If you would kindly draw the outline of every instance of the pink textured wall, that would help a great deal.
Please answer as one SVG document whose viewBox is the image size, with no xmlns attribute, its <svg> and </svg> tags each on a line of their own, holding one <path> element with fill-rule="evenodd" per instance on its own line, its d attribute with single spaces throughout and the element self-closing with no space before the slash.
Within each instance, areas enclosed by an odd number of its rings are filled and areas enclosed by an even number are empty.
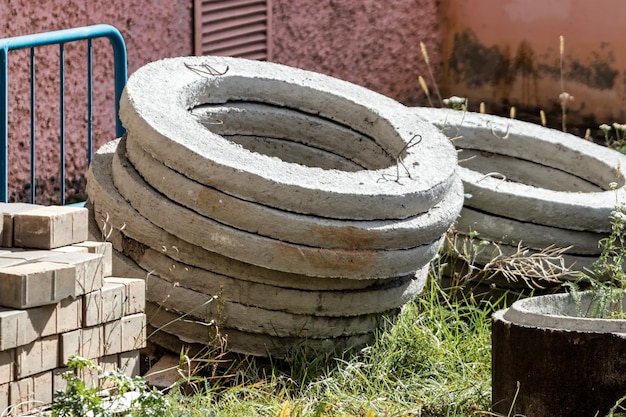
<svg viewBox="0 0 626 417">
<path fill-rule="evenodd" d="M 0 38 L 82 26 L 99 23 L 108 23 L 119 29 L 127 44 L 129 73 L 148 62 L 170 56 L 190 55 L 192 51 L 192 0 L 156 0 L 144 1 L 112 0 L 105 2 L 74 0 L 49 0 L 45 2 L 28 0 L 2 0 L 0 4 L 0 16 L 4 17 L 0 27 Z M 59 172 L 58 148 L 59 104 L 58 47 L 45 47 L 37 52 L 37 192 L 37 203 L 48 204 L 58 202 Z M 85 198 L 82 194 L 86 164 L 86 94 L 84 88 L 86 77 L 86 57 L 84 44 L 72 43 L 66 45 L 66 120 L 67 178 L 68 198 Z M 28 51 L 9 52 L 9 104 L 10 200 L 28 201 L 29 142 L 29 106 Z M 94 40 L 94 150 L 115 137 L 113 94 L 113 59 L 109 40 Z"/>
<path fill-rule="evenodd" d="M 272 46 L 271 61 L 322 73 L 362 85 L 408 105 L 425 104 L 425 98 L 418 84 L 418 75 L 429 78 L 420 50 L 420 40 L 426 44 L 435 73 L 439 70 L 440 54 L 440 38 L 437 11 L 437 0 L 396 0 L 392 1 L 370 0 L 272 0 L 272 14 L 270 36 Z"/>
<path fill-rule="evenodd" d="M 418 84 L 418 75 L 427 77 L 428 73 L 419 46 L 420 41 L 426 43 L 435 74 L 440 70 L 440 30 L 438 24 L 438 0 L 396 0 L 389 2 L 373 0 L 267 0 L 270 7 L 269 31 L 271 60 L 277 62 L 330 75 L 365 86 L 408 105 L 425 104 L 425 97 Z M 106 2 L 92 2 L 80 0 L 49 0 L 45 2 L 28 0 L 0 0 L 0 15 L 7 17 L 0 25 L 0 38 L 101 23 L 111 24 L 120 30 L 127 43 L 129 74 L 146 63 L 166 57 L 192 54 L 193 22 L 192 0 L 113 0 Z M 58 48 L 47 47 L 38 53 L 37 92 L 37 203 L 48 204 L 56 202 L 59 184 L 58 159 Z M 85 47 L 79 44 L 67 44 L 66 49 L 66 147 L 68 174 L 67 187 L 71 197 L 82 199 L 86 164 L 86 95 L 83 88 L 86 75 Z M 9 103 L 10 113 L 10 201 L 24 201 L 28 199 L 29 131 L 28 55 L 25 50 L 9 53 L 10 79 Z M 94 98 L 94 150 L 114 137 L 113 82 L 113 64 L 111 48 L 107 40 L 96 40 L 94 58 L 95 93 Z"/>
</svg>

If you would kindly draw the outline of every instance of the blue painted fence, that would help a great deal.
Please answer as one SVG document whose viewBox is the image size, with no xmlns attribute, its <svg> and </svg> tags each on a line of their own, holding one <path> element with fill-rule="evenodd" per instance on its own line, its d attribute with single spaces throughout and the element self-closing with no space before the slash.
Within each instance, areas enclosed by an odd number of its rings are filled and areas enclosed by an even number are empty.
<svg viewBox="0 0 626 417">
<path fill-rule="evenodd" d="M 36 60 L 35 49 L 39 46 L 59 44 L 59 72 L 60 88 L 59 107 L 60 129 L 59 135 L 60 169 L 60 203 L 65 205 L 65 120 L 64 87 L 65 66 L 64 59 L 64 45 L 69 42 L 82 41 L 87 41 L 87 87 L 88 129 L 87 133 L 88 147 L 88 164 L 91 160 L 92 150 L 92 44 L 91 40 L 95 38 L 109 38 L 114 54 L 116 135 L 120 137 L 124 133 L 124 129 L 119 119 L 119 100 L 127 80 L 127 56 L 125 42 L 120 32 L 113 26 L 102 24 L 83 27 L 0 39 L 0 92 L 1 96 L 0 107 L 0 201 L 8 202 L 8 184 L 9 180 L 8 171 L 8 87 L 9 83 L 8 68 L 9 51 L 21 49 L 30 49 L 30 147 L 31 151 L 30 160 L 30 188 L 31 192 L 30 201 L 35 203 L 35 116 Z"/>
</svg>

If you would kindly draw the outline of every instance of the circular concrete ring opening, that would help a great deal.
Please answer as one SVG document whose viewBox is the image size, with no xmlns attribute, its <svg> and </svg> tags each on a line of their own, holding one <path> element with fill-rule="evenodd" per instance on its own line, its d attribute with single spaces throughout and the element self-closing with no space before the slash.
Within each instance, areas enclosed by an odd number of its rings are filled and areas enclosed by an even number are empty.
<svg viewBox="0 0 626 417">
<path fill-rule="evenodd" d="M 433 125 L 418 118 L 397 102 L 358 86 L 329 77 L 276 64 L 224 57 L 186 57 L 167 59 L 149 64 L 137 70 L 129 80 L 121 100 L 120 116 L 126 128 L 135 135 L 142 148 L 169 167 L 199 182 L 240 198 L 284 210 L 330 218 L 364 220 L 400 219 L 427 212 L 445 196 L 455 179 L 456 151 Z M 389 165 L 381 169 L 350 171 L 312 167 L 284 161 L 277 157 L 253 152 L 207 128 L 189 111 L 200 106 L 242 101 L 263 103 L 317 116 L 335 122 L 371 139 L 388 157 Z"/>
<path fill-rule="evenodd" d="M 478 154 L 480 158 L 460 162 L 459 173 L 463 181 L 466 193 L 472 196 L 464 201 L 465 206 L 511 219 L 567 229 L 604 233 L 610 231 L 609 215 L 617 201 L 624 201 L 624 168 L 626 164 L 626 156 L 614 151 L 562 132 L 525 122 L 489 115 L 443 109 L 413 108 L 413 114 L 437 125 L 448 137 L 452 138 L 455 146 L 470 156 Z M 477 165 L 486 160 L 497 160 L 492 164 L 478 170 Z M 608 190 L 611 182 L 618 183 L 619 191 Z M 497 171 L 488 172 L 492 168 Z"/>
<path fill-rule="evenodd" d="M 598 300 L 591 291 L 581 293 L 580 301 L 576 301 L 571 294 L 553 294 L 519 300 L 512 304 L 502 315 L 505 320 L 521 325 L 550 329 L 588 332 L 595 333 L 611 333 L 626 334 L 626 321 L 621 319 L 597 318 L 585 317 L 596 308 Z M 622 312 L 626 307 L 626 299 L 622 299 L 620 306 L 615 308 Z"/>
<path fill-rule="evenodd" d="M 349 171 L 382 169 L 396 163 L 395 159 L 370 138 L 336 122 L 321 117 L 281 107 L 258 103 L 240 102 L 231 102 L 224 104 L 198 106 L 190 111 L 198 121 L 213 132 L 242 145 L 248 150 L 272 156 L 279 156 L 282 160 L 312 167 L 316 166 L 325 169 L 334 169 L 328 167 L 333 162 L 338 161 L 343 162 L 343 168 L 334 168 Z"/>
</svg>

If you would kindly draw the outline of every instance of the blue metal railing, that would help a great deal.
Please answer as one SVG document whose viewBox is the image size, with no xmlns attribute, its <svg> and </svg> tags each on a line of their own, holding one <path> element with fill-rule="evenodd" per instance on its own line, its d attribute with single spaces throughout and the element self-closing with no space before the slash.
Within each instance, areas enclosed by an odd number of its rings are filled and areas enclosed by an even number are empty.
<svg viewBox="0 0 626 417">
<path fill-rule="evenodd" d="M 65 72 L 64 53 L 64 45 L 70 42 L 87 40 L 87 53 L 88 139 L 88 163 L 91 163 L 92 147 L 92 38 L 108 38 L 112 45 L 114 56 L 116 136 L 121 137 L 125 131 L 119 118 L 119 100 L 127 80 L 127 58 L 125 42 L 120 32 L 113 26 L 101 24 L 83 27 L 0 39 L 0 108 L 0 201 L 8 202 L 8 81 L 8 51 L 30 48 L 30 139 L 31 143 L 30 150 L 31 165 L 30 180 L 31 202 L 35 203 L 35 84 L 35 48 L 41 46 L 59 44 L 60 80 L 59 114 L 60 120 L 59 144 L 60 160 L 60 198 L 61 204 L 65 204 L 65 120 L 64 85 Z"/>
</svg>

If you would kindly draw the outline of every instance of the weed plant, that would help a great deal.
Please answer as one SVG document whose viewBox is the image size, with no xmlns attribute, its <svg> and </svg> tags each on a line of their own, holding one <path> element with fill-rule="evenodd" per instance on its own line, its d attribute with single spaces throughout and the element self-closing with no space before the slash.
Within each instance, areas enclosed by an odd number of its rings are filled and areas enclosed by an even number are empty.
<svg viewBox="0 0 626 417">
<path fill-rule="evenodd" d="M 605 141 L 605 146 L 609 148 L 613 149 L 621 153 L 626 154 L 626 124 L 613 123 L 612 127 L 606 124 L 599 125 L 600 130 L 603 132 Z"/>
<path fill-rule="evenodd" d="M 181 354 L 179 382 L 162 396 L 150 391 L 139 380 L 130 385 L 126 381 L 118 392 L 126 392 L 138 388 L 146 399 L 124 413 L 129 416 L 274 416 L 282 417 L 323 416 L 468 416 L 489 408 L 491 387 L 490 314 L 501 305 L 497 302 L 476 300 L 472 297 L 452 297 L 439 285 L 442 266 L 436 261 L 423 294 L 407 305 L 395 320 L 383 323 L 374 344 L 357 352 L 345 352 L 340 356 L 316 355 L 302 347 L 296 348 L 284 362 L 246 357 L 233 360 L 226 353 L 215 350 L 200 358 L 190 359 Z M 57 394 L 53 412 L 56 416 L 110 415 L 97 391 L 85 385 L 74 373 L 69 372 L 67 392 Z M 72 362 L 76 367 L 92 366 L 77 359 Z M 220 372 L 215 372 L 215 363 L 220 363 Z"/>
<path fill-rule="evenodd" d="M 601 253 L 598 259 L 593 263 L 591 267 L 580 272 L 577 281 L 565 283 L 579 308 L 579 315 L 584 317 L 603 318 L 626 318 L 623 303 L 623 298 L 626 287 L 626 273 L 623 268 L 626 260 L 626 240 L 624 233 L 626 226 L 626 206 L 616 201 L 616 206 L 610 215 L 611 233 L 599 241 Z M 591 299 L 588 306 L 582 306 L 583 289 L 591 290 Z M 617 184 L 613 183 L 609 186 L 617 192 Z"/>
<path fill-rule="evenodd" d="M 491 376 L 490 334 L 490 316 L 499 303 L 472 299 L 451 299 L 439 285 L 437 276 L 433 274 L 422 296 L 407 305 L 397 319 L 384 325 L 374 344 L 356 353 L 347 352 L 341 357 L 313 356 L 302 348 L 295 350 L 285 364 L 264 367 L 261 360 L 247 359 L 247 366 L 231 374 L 231 381 L 222 379 L 214 383 L 206 379 L 203 386 L 196 385 L 197 394 L 189 396 L 178 391 L 168 394 L 168 416 L 239 416 L 243 415 L 300 416 L 467 416 L 490 407 Z"/>
<path fill-rule="evenodd" d="M 103 372 L 101 368 L 90 360 L 74 355 L 68 359 L 68 370 L 61 375 L 66 384 L 66 388 L 55 393 L 54 402 L 51 409 L 51 417 L 76 417 L 80 416 L 113 417 L 129 414 L 139 417 L 156 417 L 162 415 L 162 410 L 166 409 L 168 405 L 167 399 L 158 390 L 148 388 L 144 379 L 140 377 L 130 378 L 121 370 Z M 97 379 L 97 384 L 91 384 L 86 381 L 92 373 Z"/>
</svg>

